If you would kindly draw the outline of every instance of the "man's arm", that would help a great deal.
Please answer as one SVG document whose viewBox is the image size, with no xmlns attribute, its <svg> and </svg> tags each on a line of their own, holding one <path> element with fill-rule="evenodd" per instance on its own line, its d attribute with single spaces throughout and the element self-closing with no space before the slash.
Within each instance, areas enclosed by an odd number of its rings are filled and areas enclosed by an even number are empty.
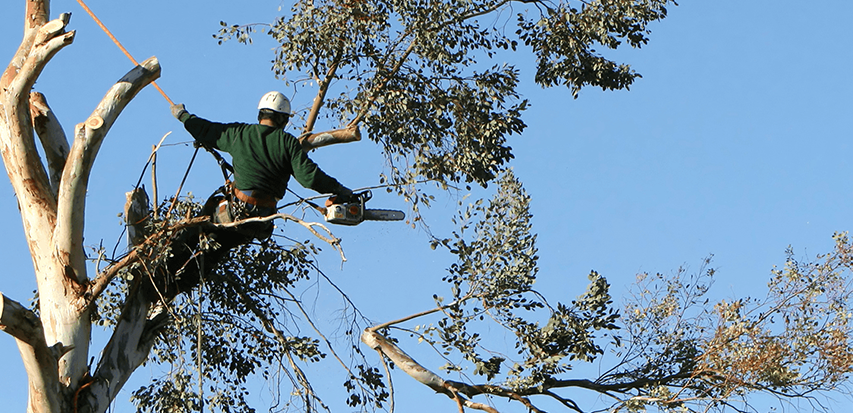
<svg viewBox="0 0 853 413">
<path fill-rule="evenodd" d="M 304 187 L 309 188 L 319 193 L 328 193 L 335 194 L 345 199 L 349 199 L 352 195 L 352 190 L 342 184 L 334 178 L 325 173 L 316 163 L 307 156 L 306 151 L 303 151 L 297 140 L 294 137 L 288 145 L 288 151 L 290 155 L 292 169 L 294 178 Z"/>
<path fill-rule="evenodd" d="M 197 116 L 189 113 L 186 109 L 184 104 L 173 104 L 171 108 L 172 115 L 184 124 L 185 129 L 192 135 L 194 139 L 209 148 L 218 149 L 227 151 L 228 149 L 224 147 L 221 138 L 227 129 L 227 125 L 208 121 Z"/>
</svg>

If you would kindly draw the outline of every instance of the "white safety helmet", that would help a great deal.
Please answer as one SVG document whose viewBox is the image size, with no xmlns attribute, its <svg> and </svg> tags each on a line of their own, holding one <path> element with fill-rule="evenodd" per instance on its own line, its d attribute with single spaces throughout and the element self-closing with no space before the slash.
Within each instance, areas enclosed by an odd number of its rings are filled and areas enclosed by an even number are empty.
<svg viewBox="0 0 853 413">
<path fill-rule="evenodd" d="M 267 109 L 284 114 L 291 115 L 291 108 L 290 101 L 281 93 L 276 91 L 272 91 L 265 94 L 261 99 L 258 106 L 258 110 Z"/>
</svg>

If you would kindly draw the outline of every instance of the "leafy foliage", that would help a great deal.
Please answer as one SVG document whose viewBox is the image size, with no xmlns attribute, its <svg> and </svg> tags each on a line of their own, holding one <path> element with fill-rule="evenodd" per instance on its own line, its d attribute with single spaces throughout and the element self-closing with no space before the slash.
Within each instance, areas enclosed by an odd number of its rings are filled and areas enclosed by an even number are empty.
<svg viewBox="0 0 853 413">
<path fill-rule="evenodd" d="M 413 185 L 423 179 L 444 183 L 466 181 L 486 186 L 513 157 L 507 136 L 525 131 L 522 114 L 530 104 L 517 93 L 520 71 L 515 65 L 489 63 L 508 53 L 520 53 L 519 44 L 527 46 L 537 65 L 535 81 L 544 86 L 566 85 L 576 97 L 583 86 L 597 86 L 606 89 L 625 89 L 639 76 L 626 65 L 613 62 L 597 52 L 594 47 L 616 49 L 624 42 L 636 48 L 648 42 L 648 23 L 664 18 L 669 1 L 601 0 L 592 2 L 484 0 L 472 1 L 328 0 L 294 2 L 289 14 L 279 18 L 264 31 L 279 43 L 272 70 L 295 86 L 317 83 L 327 116 L 335 122 L 365 123 L 370 139 L 381 145 L 391 168 L 387 178 L 412 200 L 420 197 Z M 216 37 L 220 42 L 234 37 L 247 44 L 258 27 L 223 24 Z M 314 106 L 306 128 L 313 128 L 312 117 L 320 107 Z M 516 14 L 516 31 L 511 32 L 511 14 Z M 334 86 L 336 95 L 326 95 L 326 90 Z"/>
<path fill-rule="evenodd" d="M 259 243 L 243 245 L 231 251 L 229 255 L 210 272 L 204 271 L 204 262 L 199 266 L 207 276 L 201 279 L 199 294 L 179 296 L 162 311 L 169 311 L 173 319 L 152 352 L 154 363 L 172 366 L 165 377 L 137 390 L 133 397 L 140 411 L 163 411 L 164 406 L 170 406 L 171 411 L 192 411 L 203 405 L 209 410 L 227 412 L 254 412 L 245 399 L 249 393 L 243 385 L 252 377 L 258 377 L 269 383 L 283 408 L 312 409 L 325 405 L 315 392 L 301 364 L 318 363 L 334 350 L 303 308 L 297 293 L 301 283 L 310 282 L 317 271 L 311 256 L 319 251 L 309 243 L 299 243 L 286 248 L 270 240 Z M 362 364 L 344 364 L 344 368 L 352 372 L 350 389 L 353 395 L 351 405 L 372 404 L 381 407 L 387 393 L 377 371 Z M 356 311 L 347 329 L 357 332 L 362 321 Z M 282 392 L 278 386 L 288 379 L 293 390 Z M 313 336 L 301 334 L 304 328 L 315 331 Z M 172 399 L 183 400 L 185 404 L 177 405 Z M 194 388 L 188 384 L 193 382 L 204 387 Z M 288 393 L 291 399 L 280 399 Z M 349 361 L 358 361 L 358 354 Z"/>
</svg>

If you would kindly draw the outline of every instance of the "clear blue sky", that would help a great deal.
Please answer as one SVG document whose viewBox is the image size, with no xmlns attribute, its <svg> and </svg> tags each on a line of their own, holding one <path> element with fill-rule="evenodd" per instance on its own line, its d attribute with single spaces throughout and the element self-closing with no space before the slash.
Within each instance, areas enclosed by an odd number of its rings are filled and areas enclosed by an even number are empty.
<svg viewBox="0 0 853 413">
<path fill-rule="evenodd" d="M 832 232 L 852 229 L 848 208 L 853 202 L 849 179 L 853 172 L 849 159 L 853 53 L 849 43 L 849 20 L 853 7 L 850 1 L 799 2 L 762 0 L 684 1 L 670 10 L 670 17 L 652 26 L 651 43 L 642 49 L 621 51 L 616 55 L 643 75 L 629 91 L 609 92 L 587 89 L 574 101 L 565 89 L 542 90 L 532 83 L 532 71 L 523 71 L 524 93 L 533 106 L 524 117 L 529 129 L 510 141 L 516 154 L 514 168 L 533 198 L 534 225 L 539 234 L 540 262 L 539 288 L 555 301 L 569 301 L 585 289 L 587 273 L 593 268 L 609 278 L 617 303 L 638 272 L 671 272 L 683 264 L 695 269 L 711 253 L 718 273 L 716 296 L 763 296 L 771 267 L 783 264 L 788 244 L 802 258 L 830 250 Z M 230 23 L 270 22 L 284 4 L 274 0 L 185 2 L 155 0 L 130 6 L 120 1 L 90 0 L 89 5 L 139 61 L 156 54 L 163 68 L 159 83 L 175 102 L 183 102 L 191 112 L 218 121 L 253 121 L 258 98 L 265 92 L 285 87 L 270 73 L 271 45 L 260 35 L 250 48 L 233 42 L 218 46 L 212 36 L 222 19 Z M 432 294 L 447 294 L 439 278 L 451 263 L 449 255 L 429 250 L 425 233 L 392 223 L 367 223 L 354 228 L 336 228 L 350 260 L 341 269 L 332 250 L 323 251 L 324 270 L 344 288 L 367 315 L 379 323 L 432 307 Z M 113 246 L 120 232 L 124 193 L 132 188 L 152 147 L 167 132 L 174 131 L 165 143 L 187 142 L 190 138 L 170 115 L 165 100 L 152 88 L 146 89 L 128 106 L 107 137 L 95 166 L 88 196 L 87 244 Z M 74 13 L 69 27 L 77 31 L 76 41 L 57 55 L 37 83 L 71 136 L 74 124 L 84 121 L 109 87 L 132 66 L 74 1 L 53 1 L 53 17 L 66 10 Z M 0 214 L 6 218 L 0 248 L 6 270 L 0 280 L 0 292 L 25 303 L 36 288 L 13 192 L 5 179 L 0 184 Z M 351 187 L 376 185 L 384 165 L 376 147 L 365 141 L 316 151 L 311 156 L 327 171 Z M 12 337 L 0 336 L 0 398 L 9 412 L 25 410 L 26 388 L 19 357 Z M 434 408 L 455 409 L 451 403 L 398 373 L 397 411 L 429 411 Z M 5 66 L 18 45 L 22 28 L 24 0 L 7 0 L 0 15 L 0 52 Z M 191 156 L 191 147 L 169 146 L 162 151 L 159 163 L 161 196 L 173 194 Z M 220 184 L 221 177 L 211 158 L 201 157 L 184 188 L 204 198 Z M 445 236 L 455 200 L 443 197 L 428 215 L 433 229 Z M 373 206 L 406 209 L 401 199 L 379 195 Z M 305 110 L 313 95 L 294 96 L 295 108 Z M 318 318 L 333 319 L 334 312 L 317 307 Z M 298 240 L 310 237 L 298 228 L 287 229 Z M 149 378 L 150 367 L 139 369 L 136 378 Z M 333 375 L 328 387 L 338 387 L 344 379 Z M 121 401 L 118 410 L 130 409 Z"/>
</svg>

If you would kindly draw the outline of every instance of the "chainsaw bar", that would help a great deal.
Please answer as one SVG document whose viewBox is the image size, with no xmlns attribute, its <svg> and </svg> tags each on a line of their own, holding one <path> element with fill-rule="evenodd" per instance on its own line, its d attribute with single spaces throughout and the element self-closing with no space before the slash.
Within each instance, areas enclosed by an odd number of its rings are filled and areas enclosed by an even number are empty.
<svg viewBox="0 0 853 413">
<path fill-rule="evenodd" d="M 394 210 L 372 209 L 364 209 L 363 220 L 380 221 L 400 221 L 405 219 L 405 215 L 402 211 Z"/>
</svg>

